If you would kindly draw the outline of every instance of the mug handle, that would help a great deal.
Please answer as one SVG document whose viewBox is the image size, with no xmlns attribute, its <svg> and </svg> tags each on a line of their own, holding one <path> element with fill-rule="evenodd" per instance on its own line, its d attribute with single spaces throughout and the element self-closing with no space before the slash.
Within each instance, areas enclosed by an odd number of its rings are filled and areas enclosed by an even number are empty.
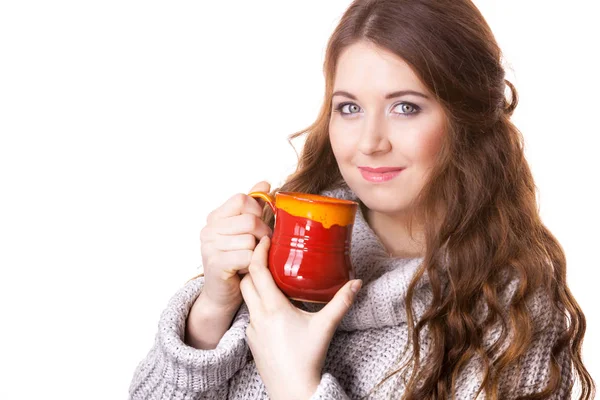
<svg viewBox="0 0 600 400">
<path fill-rule="evenodd" d="M 265 192 L 257 191 L 256 192 L 252 192 L 247 195 L 254 198 L 259 198 L 263 200 L 270 206 L 273 211 L 273 213 L 276 213 L 275 199 L 269 194 Z"/>
</svg>

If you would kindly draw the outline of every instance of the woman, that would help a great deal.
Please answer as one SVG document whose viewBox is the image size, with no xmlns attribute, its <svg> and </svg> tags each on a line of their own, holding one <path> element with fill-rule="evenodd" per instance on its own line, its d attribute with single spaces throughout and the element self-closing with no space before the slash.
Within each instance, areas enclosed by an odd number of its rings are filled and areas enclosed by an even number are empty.
<svg viewBox="0 0 600 400">
<path fill-rule="evenodd" d="M 354 225 L 351 257 L 359 281 L 351 281 L 323 308 L 307 303 L 290 304 L 275 285 L 265 265 L 274 216 L 247 195 L 236 195 L 210 214 L 201 236 L 205 275 L 193 280 L 174 296 L 162 317 L 154 348 L 137 369 L 129 391 L 133 399 L 344 399 L 353 398 L 396 399 L 500 399 L 569 398 L 576 377 L 582 387 L 581 399 L 592 399 L 595 386 L 582 362 L 580 351 L 586 320 L 566 284 L 566 260 L 560 245 L 539 219 L 533 179 L 524 156 L 521 135 L 509 119 L 517 104 L 517 90 L 505 79 L 500 50 L 484 18 L 469 0 L 357 0 L 351 4 L 329 41 L 324 68 L 326 83 L 324 104 L 315 123 L 297 135 L 308 134 L 296 171 L 279 190 L 315 193 L 358 201 L 361 206 Z M 251 190 L 270 191 L 268 184 L 260 183 Z M 512 92 L 510 102 L 504 98 L 506 85 Z"/>
</svg>

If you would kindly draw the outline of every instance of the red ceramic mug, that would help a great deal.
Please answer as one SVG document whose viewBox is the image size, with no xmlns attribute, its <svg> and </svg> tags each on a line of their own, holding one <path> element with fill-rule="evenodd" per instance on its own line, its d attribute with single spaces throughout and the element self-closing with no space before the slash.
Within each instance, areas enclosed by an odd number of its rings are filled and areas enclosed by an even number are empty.
<svg viewBox="0 0 600 400">
<path fill-rule="evenodd" d="M 288 298 L 295 300 L 309 302 L 325 303 L 331 300 L 339 289 L 347 282 L 355 277 L 350 258 L 352 229 L 358 206 L 357 202 L 304 193 L 277 192 L 274 198 L 266 192 L 251 192 L 250 196 L 265 200 L 275 213 L 275 225 L 269 253 L 269 268 L 277 285 Z"/>
</svg>

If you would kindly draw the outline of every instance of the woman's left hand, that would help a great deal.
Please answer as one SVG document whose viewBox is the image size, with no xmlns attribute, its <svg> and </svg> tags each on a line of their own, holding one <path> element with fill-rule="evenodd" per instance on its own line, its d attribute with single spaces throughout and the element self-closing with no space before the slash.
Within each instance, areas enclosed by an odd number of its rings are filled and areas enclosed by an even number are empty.
<svg viewBox="0 0 600 400">
<path fill-rule="evenodd" d="M 250 312 L 250 323 L 246 332 L 249 344 L 259 373 L 265 385 L 270 398 L 275 399 L 297 399 L 308 400 L 316 390 L 321 380 L 321 372 L 330 342 L 337 327 L 353 303 L 356 295 L 350 288 L 356 283 L 356 291 L 360 290 L 361 281 L 350 281 L 338 291 L 334 298 L 318 313 L 309 313 L 294 306 L 276 285 L 270 272 L 267 267 L 270 239 L 265 236 L 255 248 L 248 274 L 243 278 L 240 284 L 241 292 Z"/>
</svg>

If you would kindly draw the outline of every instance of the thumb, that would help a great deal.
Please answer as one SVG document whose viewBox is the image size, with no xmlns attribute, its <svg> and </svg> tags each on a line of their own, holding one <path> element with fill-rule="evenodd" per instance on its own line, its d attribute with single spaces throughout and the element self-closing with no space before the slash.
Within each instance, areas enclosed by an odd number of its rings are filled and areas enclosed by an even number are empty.
<svg viewBox="0 0 600 400">
<path fill-rule="evenodd" d="M 269 193 L 271 187 L 269 183 L 265 181 L 262 181 L 254 185 L 250 191 L 251 192 L 260 191 Z"/>
<path fill-rule="evenodd" d="M 347 283 L 341 288 L 338 291 L 334 297 L 322 310 L 318 312 L 319 316 L 322 320 L 324 325 L 328 325 L 335 329 L 340 323 L 345 315 L 353 304 L 359 289 L 362 287 L 362 280 L 358 279 L 359 280 L 352 280 Z"/>
</svg>

